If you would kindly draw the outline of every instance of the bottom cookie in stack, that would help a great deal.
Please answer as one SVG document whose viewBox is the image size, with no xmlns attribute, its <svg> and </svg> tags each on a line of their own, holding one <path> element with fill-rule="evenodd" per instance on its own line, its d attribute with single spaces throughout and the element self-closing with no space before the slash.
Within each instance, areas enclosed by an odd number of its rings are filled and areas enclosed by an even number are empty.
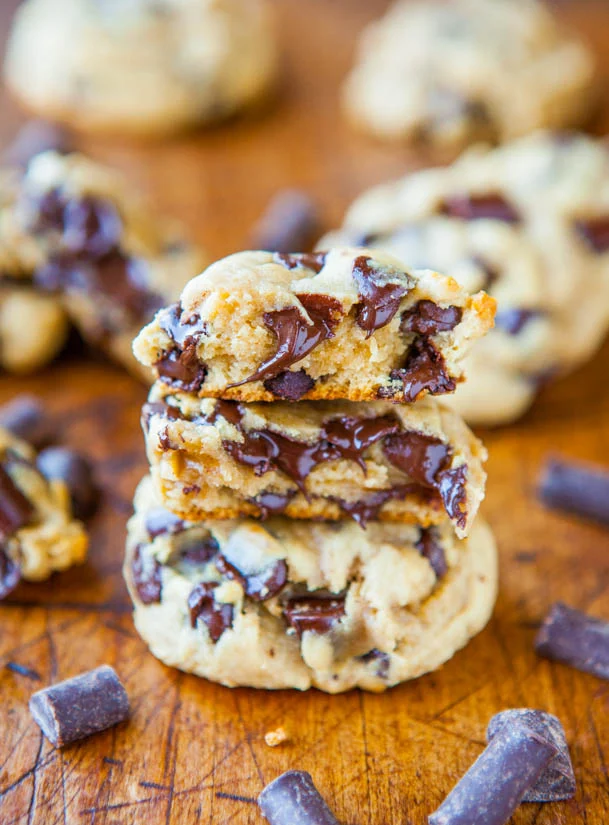
<svg viewBox="0 0 609 825">
<path fill-rule="evenodd" d="M 226 685 L 274 689 L 315 687 L 333 694 L 356 687 L 377 692 L 440 667 L 487 624 L 496 598 L 497 564 L 495 541 L 489 528 L 479 517 L 467 539 L 457 539 L 450 523 L 427 529 L 405 524 L 370 523 L 365 531 L 352 521 L 328 522 L 292 521 L 278 516 L 262 523 L 247 519 L 193 523 L 183 521 L 162 507 L 149 476 L 142 481 L 135 496 L 135 514 L 129 524 L 125 575 L 135 607 L 135 625 L 155 656 L 170 665 Z"/>
</svg>

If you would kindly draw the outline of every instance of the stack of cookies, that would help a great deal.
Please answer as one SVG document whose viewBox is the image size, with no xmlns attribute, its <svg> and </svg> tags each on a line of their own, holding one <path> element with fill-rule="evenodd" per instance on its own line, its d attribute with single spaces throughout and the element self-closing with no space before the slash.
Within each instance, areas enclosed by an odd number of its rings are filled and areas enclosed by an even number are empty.
<svg viewBox="0 0 609 825">
<path fill-rule="evenodd" d="M 460 363 L 472 344 L 492 326 L 495 302 L 483 292 L 471 296 L 452 279 L 430 271 L 408 271 L 393 256 L 364 249 L 336 248 L 311 256 L 246 251 L 217 262 L 185 287 L 180 302 L 160 311 L 134 342 L 135 357 L 157 375 L 142 416 L 151 473 L 139 485 L 129 532 L 125 574 L 135 606 L 135 624 L 154 654 L 168 664 L 230 686 L 317 688 L 336 693 L 356 686 L 377 691 L 439 667 L 487 623 L 496 593 L 496 551 L 491 531 L 476 515 L 485 490 L 484 448 L 458 416 L 431 397 L 452 392 L 463 378 Z"/>
</svg>

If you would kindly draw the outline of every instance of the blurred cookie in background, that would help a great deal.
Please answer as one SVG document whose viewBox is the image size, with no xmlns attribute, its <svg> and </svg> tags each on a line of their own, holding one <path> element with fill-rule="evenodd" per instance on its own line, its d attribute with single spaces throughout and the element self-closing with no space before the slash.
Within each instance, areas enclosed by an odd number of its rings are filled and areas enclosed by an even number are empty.
<svg viewBox="0 0 609 825">
<path fill-rule="evenodd" d="M 5 63 L 5 80 L 21 103 L 34 113 L 85 131 L 143 135 L 164 135 L 229 116 L 263 97 L 274 79 L 276 64 L 276 44 L 264 0 L 103 0 L 26 0 L 16 14 Z"/>
<path fill-rule="evenodd" d="M 344 92 L 344 107 L 349 118 L 367 132 L 384 139 L 414 141 L 459 148 L 479 139 L 498 141 L 512 139 L 542 127 L 559 128 L 579 126 L 590 113 L 595 99 L 595 68 L 592 55 L 582 43 L 559 26 L 548 9 L 536 0 L 432 0 L 428 2 L 397 1 L 382 19 L 370 25 L 362 36 L 356 65 L 349 76 Z"/>
<path fill-rule="evenodd" d="M 609 329 L 609 148 L 604 142 L 573 133 L 560 134 L 543 131 L 495 149 L 480 147 L 469 151 L 450 167 L 424 170 L 364 193 L 349 209 L 341 229 L 324 237 L 319 244 L 320 250 L 342 244 L 360 244 L 392 253 L 407 266 L 436 268 L 454 277 L 467 291 L 485 289 L 498 301 L 495 329 L 475 345 L 463 363 L 467 380 L 444 400 L 473 424 L 496 425 L 516 420 L 530 407 L 541 385 L 554 376 L 570 371 L 593 356 Z"/>
</svg>

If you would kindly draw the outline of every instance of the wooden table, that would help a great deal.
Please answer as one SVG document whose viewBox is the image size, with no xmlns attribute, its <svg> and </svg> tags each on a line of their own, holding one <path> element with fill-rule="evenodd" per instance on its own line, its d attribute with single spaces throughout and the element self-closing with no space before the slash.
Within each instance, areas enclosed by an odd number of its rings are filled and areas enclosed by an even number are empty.
<svg viewBox="0 0 609 825">
<path fill-rule="evenodd" d="M 592 363 L 545 391 L 532 412 L 520 424 L 485 436 L 490 450 L 488 498 L 484 511 L 496 530 L 501 552 L 501 591 L 495 615 L 486 630 L 439 672 L 381 695 L 277 692 L 226 689 L 164 667 L 151 656 L 134 631 L 127 594 L 120 573 L 131 495 L 146 466 L 137 415 L 146 391 L 116 367 L 80 356 L 66 358 L 33 380 L 0 378 L 0 402 L 27 389 L 43 396 L 73 446 L 93 455 L 104 490 L 103 508 L 92 525 L 92 547 L 88 563 L 40 585 L 22 585 L 0 608 L 0 822 L 4 825 L 131 825 L 253 824 L 263 821 L 253 800 L 266 783 L 288 768 L 307 769 L 345 825 L 421 825 L 481 750 L 489 716 L 507 707 L 533 706 L 557 713 L 567 730 L 578 783 L 577 798 L 564 804 L 523 806 L 512 820 L 519 825 L 599 825 L 609 823 L 609 685 L 594 678 L 536 658 L 532 645 L 536 627 L 549 604 L 558 598 L 609 619 L 609 532 L 544 511 L 533 493 L 541 464 L 549 452 L 609 463 L 609 346 Z M 320 199 L 329 225 L 336 224 L 349 201 L 367 185 L 403 172 L 423 162 L 401 148 L 381 146 L 349 131 L 335 107 L 338 86 L 350 63 L 356 31 L 387 4 L 377 0 L 275 0 L 286 54 L 284 88 L 275 108 L 263 115 L 169 144 L 139 146 L 83 139 L 81 148 L 124 169 L 159 209 L 179 215 L 215 257 L 243 247 L 249 227 L 273 192 L 286 185 L 304 186 Z M 59 752 L 45 741 L 28 714 L 27 701 L 34 689 L 106 662 L 112 664 L 123 678 L 134 705 L 131 722 Z M 586 33 L 601 55 L 609 45 L 609 7 L 606 1 L 562 0 L 555 8 Z M 0 136 L 6 144 L 22 117 L 3 97 Z M 288 730 L 291 741 L 274 750 L 265 745 L 264 734 L 281 724 Z M 6 668 L 9 661 L 33 669 L 41 679 L 27 678 Z M 16 0 L 4 0 L 0 14 L 6 24 Z"/>
</svg>

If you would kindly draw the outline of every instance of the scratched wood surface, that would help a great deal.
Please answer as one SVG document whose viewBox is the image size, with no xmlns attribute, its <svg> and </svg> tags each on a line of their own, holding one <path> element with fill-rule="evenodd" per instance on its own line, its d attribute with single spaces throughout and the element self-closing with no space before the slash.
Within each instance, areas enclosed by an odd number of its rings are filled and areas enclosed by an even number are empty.
<svg viewBox="0 0 609 825">
<path fill-rule="evenodd" d="M 532 646 L 536 626 L 550 603 L 559 598 L 609 619 L 609 532 L 544 511 L 533 494 L 540 466 L 549 452 L 609 463 L 609 385 L 607 378 L 608 345 L 591 365 L 546 390 L 533 411 L 519 425 L 486 435 L 490 450 L 488 499 L 484 511 L 496 530 L 501 552 L 501 591 L 495 615 L 486 630 L 442 670 L 379 696 L 355 692 L 342 696 L 226 689 L 166 668 L 153 659 L 135 633 L 120 572 L 126 521 L 134 488 L 145 468 L 137 413 L 146 391 L 118 369 L 80 355 L 68 357 L 34 380 L 0 379 L 0 402 L 23 390 L 38 392 L 46 401 L 70 444 L 93 455 L 104 491 L 103 507 L 92 526 L 92 548 L 88 563 L 38 586 L 22 585 L 0 608 L 0 824 L 189 825 L 196 823 L 254 825 L 263 821 L 252 801 L 266 783 L 291 766 L 309 770 L 344 825 L 421 825 L 481 750 L 489 716 L 509 706 L 533 706 L 557 713 L 566 727 L 578 782 L 577 798 L 565 804 L 523 806 L 514 818 L 515 825 L 599 825 L 609 823 L 609 685 L 587 675 L 536 659 Z M 377 0 L 276 0 L 286 55 L 283 87 L 274 107 L 256 117 L 169 144 L 141 146 L 85 140 L 81 148 L 124 169 L 160 209 L 180 216 L 215 257 L 243 247 L 249 227 L 275 189 L 288 185 L 304 186 L 319 198 L 329 225 L 337 222 L 350 199 L 366 186 L 423 162 L 402 149 L 378 145 L 350 132 L 337 115 L 336 91 L 350 61 L 356 31 L 386 5 Z M 63 751 L 53 750 L 30 719 L 26 703 L 34 689 L 106 662 L 114 666 L 125 681 L 134 708 L 131 722 Z M 555 1 L 556 10 L 587 34 L 601 57 L 609 44 L 609 6 L 600 0 Z M 0 139 L 6 144 L 22 118 L 16 107 L 3 97 Z M 273 750 L 264 745 L 264 733 L 280 725 L 288 730 L 291 742 Z M 0 14 L 4 32 L 15 0 L 2 0 Z M 594 129 L 609 132 L 609 105 Z M 10 662 L 33 670 L 30 677 L 13 672 Z"/>
</svg>

